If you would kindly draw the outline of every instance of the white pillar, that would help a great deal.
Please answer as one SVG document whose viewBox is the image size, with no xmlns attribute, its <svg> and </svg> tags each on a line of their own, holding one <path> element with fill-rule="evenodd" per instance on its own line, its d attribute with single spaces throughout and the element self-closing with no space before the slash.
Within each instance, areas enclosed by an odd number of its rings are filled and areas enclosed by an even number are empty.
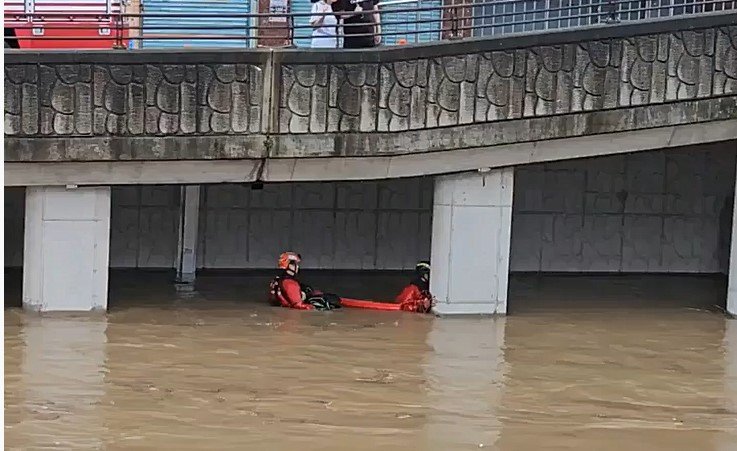
<svg viewBox="0 0 737 451">
<path fill-rule="evenodd" d="M 26 193 L 25 228 L 23 272 L 23 304 L 25 308 L 42 311 L 79 311 L 102 310 L 107 309 L 110 226 L 110 187 L 79 188 L 47 187 L 27 187 Z"/>
<path fill-rule="evenodd" d="M 196 259 L 198 236 L 199 208 L 200 202 L 200 185 L 182 186 L 180 203 L 181 207 L 180 214 L 179 235 L 177 259 L 177 284 L 193 285 L 195 280 L 196 270 Z"/>
<path fill-rule="evenodd" d="M 506 314 L 507 300 L 514 168 L 503 168 L 497 170 L 436 177 L 435 182 L 431 255 L 431 291 L 438 301 L 434 311 L 439 314 Z"/>
<path fill-rule="evenodd" d="M 728 283 L 727 304 L 726 308 L 728 312 L 733 315 L 737 315 L 737 232 L 737 204 L 737 175 L 735 178 L 735 191 L 732 216 L 732 230 L 730 250 Z"/>
</svg>

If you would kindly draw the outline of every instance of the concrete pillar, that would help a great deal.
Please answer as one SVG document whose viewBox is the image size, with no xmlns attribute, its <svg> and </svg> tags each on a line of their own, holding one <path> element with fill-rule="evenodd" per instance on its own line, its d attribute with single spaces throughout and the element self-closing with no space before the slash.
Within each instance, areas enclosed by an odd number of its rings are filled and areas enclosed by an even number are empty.
<svg viewBox="0 0 737 451">
<path fill-rule="evenodd" d="M 180 199 L 180 215 L 178 249 L 177 258 L 177 278 L 176 282 L 179 288 L 188 289 L 193 289 L 196 272 L 196 255 L 197 251 L 199 214 L 200 196 L 200 185 L 189 185 L 182 187 Z"/>
<path fill-rule="evenodd" d="M 27 187 L 26 193 L 25 228 L 23 271 L 23 304 L 25 308 L 42 311 L 78 311 L 103 310 L 107 308 L 110 227 L 110 187 L 79 188 L 47 187 Z"/>
<path fill-rule="evenodd" d="M 504 168 L 489 171 L 437 177 L 435 182 L 431 254 L 431 290 L 438 302 L 434 310 L 439 314 L 506 314 L 507 300 L 514 168 Z"/>
<path fill-rule="evenodd" d="M 732 229 L 730 249 L 729 268 L 728 284 L 727 305 L 726 307 L 728 312 L 733 315 L 737 315 L 737 232 L 737 204 L 737 175 L 735 178 L 735 191 L 732 216 Z"/>
</svg>

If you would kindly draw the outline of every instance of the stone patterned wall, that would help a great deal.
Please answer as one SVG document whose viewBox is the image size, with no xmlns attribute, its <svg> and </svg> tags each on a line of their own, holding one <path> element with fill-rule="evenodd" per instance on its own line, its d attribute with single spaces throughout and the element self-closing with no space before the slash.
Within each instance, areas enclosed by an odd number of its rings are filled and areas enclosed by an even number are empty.
<svg viewBox="0 0 737 451">
<path fill-rule="evenodd" d="M 283 133 L 360 132 L 391 132 L 499 121 L 644 105 L 737 93 L 737 26 L 577 42 L 547 46 L 543 45 L 449 56 L 416 57 L 408 60 L 353 64 L 285 64 L 281 67 L 283 83 L 279 112 L 279 131 Z"/>
<path fill-rule="evenodd" d="M 737 117 L 737 13 L 726 13 L 641 24 L 430 45 L 356 53 L 277 50 L 266 52 L 259 50 L 211 52 L 62 53 L 8 54 L 5 66 L 5 161 L 52 161 L 269 158 L 276 157 L 398 155 L 472 148 L 733 119 Z"/>
<path fill-rule="evenodd" d="M 719 272 L 727 269 L 735 165 L 736 143 L 694 149 L 665 152 L 648 152 L 575 161 L 526 166 L 516 170 L 513 215 L 511 271 L 555 272 L 575 271 L 614 272 Z"/>
<path fill-rule="evenodd" d="M 5 77 L 5 136 L 126 136 L 254 133 L 260 131 L 262 86 L 261 71 L 254 65 L 242 64 L 22 64 L 6 66 Z"/>
</svg>

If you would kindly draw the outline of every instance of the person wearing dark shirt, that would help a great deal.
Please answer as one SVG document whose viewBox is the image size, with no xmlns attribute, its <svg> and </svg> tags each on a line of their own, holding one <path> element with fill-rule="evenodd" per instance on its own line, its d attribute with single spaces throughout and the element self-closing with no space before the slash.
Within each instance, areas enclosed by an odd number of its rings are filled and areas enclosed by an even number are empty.
<svg viewBox="0 0 737 451">
<path fill-rule="evenodd" d="M 339 16 L 343 25 L 344 48 L 370 48 L 379 45 L 381 41 L 381 23 L 380 14 L 377 6 L 375 0 L 337 0 L 333 7 L 334 11 L 339 12 Z"/>
</svg>

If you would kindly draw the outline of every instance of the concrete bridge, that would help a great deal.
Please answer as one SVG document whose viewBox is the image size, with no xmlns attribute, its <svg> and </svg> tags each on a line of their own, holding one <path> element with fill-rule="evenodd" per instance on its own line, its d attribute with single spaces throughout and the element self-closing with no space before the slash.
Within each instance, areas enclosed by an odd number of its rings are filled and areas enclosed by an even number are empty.
<svg viewBox="0 0 737 451">
<path fill-rule="evenodd" d="M 731 274 L 729 260 L 737 143 L 737 14 L 721 12 L 679 19 L 368 51 L 270 50 L 225 51 L 36 53 L 5 51 L 5 185 L 25 201 L 25 218 L 14 223 L 25 237 L 23 249 L 6 252 L 6 266 L 24 257 L 24 305 L 41 310 L 86 310 L 106 307 L 108 265 L 116 263 L 116 207 L 133 208 L 125 193 L 138 189 L 138 214 L 145 209 L 143 190 L 173 193 L 158 211 L 177 225 L 155 232 L 169 244 L 156 265 L 132 261 L 122 265 L 177 267 L 182 282 L 192 282 L 197 267 L 265 267 L 281 245 L 311 247 L 320 257 L 316 267 L 354 267 L 360 269 L 401 269 L 428 253 L 433 261 L 432 288 L 439 300 L 438 313 L 506 313 L 508 271 L 682 272 Z M 203 256 L 203 244 L 212 240 L 201 224 L 219 225 L 210 210 L 244 206 L 242 196 L 247 196 L 246 223 L 270 210 L 262 228 L 266 235 L 285 233 L 292 238 L 294 226 L 314 231 L 299 239 L 263 238 L 273 244 L 258 250 L 236 230 L 222 230 L 217 243 L 223 254 Z M 381 251 L 382 233 L 396 226 L 414 245 Z M 314 244 L 329 217 L 334 221 L 344 212 L 343 223 L 331 222 L 335 234 L 330 251 Z M 250 243 L 245 259 L 224 257 L 230 250 L 223 243 L 243 240 Z M 245 194 L 238 185 L 215 186 L 209 184 L 266 183 L 266 189 Z M 269 227 L 284 210 L 291 211 L 287 231 Z M 346 251 L 352 233 L 373 244 Z M 737 299 L 731 290 L 727 309 L 737 313 Z M 345 230 L 349 217 L 358 222 L 353 232 Z M 294 194 L 304 189 L 314 197 Z"/>
</svg>

